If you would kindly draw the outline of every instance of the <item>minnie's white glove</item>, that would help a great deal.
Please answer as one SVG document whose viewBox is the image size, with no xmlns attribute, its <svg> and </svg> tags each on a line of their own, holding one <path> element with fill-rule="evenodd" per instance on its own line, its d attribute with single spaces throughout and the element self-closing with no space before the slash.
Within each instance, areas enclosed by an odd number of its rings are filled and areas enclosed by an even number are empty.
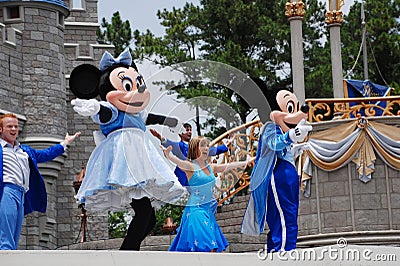
<svg viewBox="0 0 400 266">
<path fill-rule="evenodd" d="M 295 144 L 304 140 L 308 134 L 308 132 L 312 130 L 312 126 L 307 122 L 303 119 L 299 122 L 299 123 L 294 129 L 290 129 L 289 132 L 289 137 Z"/>
<path fill-rule="evenodd" d="M 100 110 L 100 104 L 97 100 L 93 99 L 86 100 L 82 99 L 75 99 L 71 101 L 71 103 L 73 106 L 74 111 L 76 111 L 79 115 L 86 116 L 91 116 L 97 114 Z"/>
</svg>

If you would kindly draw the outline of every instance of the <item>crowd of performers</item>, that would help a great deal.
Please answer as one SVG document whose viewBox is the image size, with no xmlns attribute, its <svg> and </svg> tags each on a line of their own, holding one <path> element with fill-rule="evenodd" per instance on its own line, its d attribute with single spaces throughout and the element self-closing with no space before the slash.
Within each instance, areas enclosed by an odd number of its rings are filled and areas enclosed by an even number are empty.
<svg viewBox="0 0 400 266">
<path fill-rule="evenodd" d="M 174 203 L 185 195 L 189 195 L 177 233 L 169 249 L 171 251 L 222 252 L 229 245 L 215 218 L 217 202 L 213 194 L 215 174 L 235 169 L 243 169 L 250 163 L 254 164 L 250 180 L 250 197 L 243 219 L 241 232 L 250 235 L 260 235 L 268 224 L 267 247 L 269 252 L 295 249 L 298 229 L 297 224 L 299 201 L 299 178 L 294 165 L 293 147 L 304 140 L 312 128 L 306 121 L 308 108 L 300 108 L 296 96 L 288 90 L 277 90 L 269 92 L 268 103 L 271 108 L 270 120 L 261 129 L 256 157 L 248 157 L 243 161 L 220 164 L 211 163 L 210 157 L 227 151 L 233 139 L 218 147 L 210 147 L 208 139 L 201 136 L 192 137 L 192 127 L 189 123 L 181 124 L 177 118 L 145 112 L 150 99 L 150 93 L 127 49 L 116 58 L 105 51 L 98 68 L 88 63 L 75 67 L 70 76 L 70 89 L 76 97 L 71 103 L 75 112 L 82 116 L 91 117 L 94 122 L 100 124 L 100 131 L 95 134 L 96 146 L 88 160 L 85 177 L 76 196 L 77 201 L 85 204 L 85 208 L 91 211 L 118 211 L 133 208 L 134 215 L 120 250 L 139 250 L 143 240 L 152 230 L 156 223 L 155 210 L 166 203 Z M 1 145 L 0 150 L 1 173 L 0 184 L 0 249 L 17 249 L 23 214 L 33 211 L 46 212 L 46 199 L 43 178 L 37 171 L 37 163 L 51 160 L 64 152 L 65 146 L 72 142 L 79 134 L 67 135 L 63 143 L 42 151 L 25 148 L 17 142 L 18 127 L 14 118 L 11 124 L 7 118 L 0 120 Z M 174 142 L 161 136 L 156 130 L 150 129 L 151 134 L 160 140 L 160 147 L 155 146 L 146 132 L 146 125 L 160 124 L 178 130 L 181 141 Z M 174 172 L 169 165 L 168 160 L 177 165 Z M 305 149 L 307 145 L 298 144 L 297 150 Z M 18 206 L 8 207 L 17 199 Z"/>
</svg>

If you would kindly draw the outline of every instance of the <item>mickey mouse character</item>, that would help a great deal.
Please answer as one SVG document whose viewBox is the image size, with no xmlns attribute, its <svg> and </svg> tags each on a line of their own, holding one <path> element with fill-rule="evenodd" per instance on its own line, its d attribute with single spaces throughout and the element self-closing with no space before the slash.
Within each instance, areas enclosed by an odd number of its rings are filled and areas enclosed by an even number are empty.
<svg viewBox="0 0 400 266">
<path fill-rule="evenodd" d="M 255 163 L 250 179 L 250 188 L 251 194 L 243 220 L 241 232 L 247 234 L 257 236 L 263 232 L 266 222 L 270 230 L 267 236 L 267 252 L 296 249 L 298 230 L 297 222 L 299 202 L 299 177 L 294 164 L 293 145 L 304 140 L 312 129 L 311 125 L 306 122 L 308 106 L 304 104 L 300 110 L 297 98 L 292 92 L 283 89 L 267 90 L 265 83 L 258 83 L 267 94 L 267 99 L 271 108 L 270 118 L 273 122 L 268 122 L 261 128 Z M 307 148 L 302 144 L 298 144 L 297 150 Z"/>
<path fill-rule="evenodd" d="M 144 110 L 150 99 L 150 93 L 143 79 L 132 60 L 130 52 L 127 48 L 118 58 L 113 58 L 110 53 L 105 52 L 100 63 L 100 69 L 90 64 L 84 64 L 74 68 L 70 76 L 70 89 L 78 99 L 72 100 L 73 109 L 82 116 L 91 116 L 94 122 L 99 124 L 103 136 L 101 141 L 93 151 L 88 161 L 85 177 L 76 196 L 78 201 L 85 204 L 86 209 L 97 210 L 125 210 L 129 205 L 133 208 L 135 215 L 129 226 L 127 234 L 120 249 L 125 250 L 139 250 L 141 242 L 153 228 L 156 222 L 154 208 L 160 206 L 165 202 L 172 202 L 178 199 L 185 191 L 178 181 L 173 171 L 145 134 L 147 124 L 163 124 L 174 128 L 178 123 L 177 119 L 154 114 L 145 114 Z M 92 99 L 99 95 L 102 101 Z"/>
</svg>

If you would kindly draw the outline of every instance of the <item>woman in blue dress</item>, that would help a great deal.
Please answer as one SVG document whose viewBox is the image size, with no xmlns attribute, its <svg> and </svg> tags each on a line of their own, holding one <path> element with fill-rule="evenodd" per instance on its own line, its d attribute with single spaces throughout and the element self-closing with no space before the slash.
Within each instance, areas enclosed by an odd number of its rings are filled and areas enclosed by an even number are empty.
<svg viewBox="0 0 400 266">
<path fill-rule="evenodd" d="M 165 156 L 180 168 L 186 172 L 188 180 L 190 196 L 182 216 L 181 222 L 176 235 L 168 251 L 205 252 L 219 252 L 224 251 L 229 244 L 219 227 L 216 221 L 215 214 L 217 202 L 213 194 L 215 179 L 214 173 L 222 172 L 245 166 L 256 158 L 252 157 L 245 161 L 234 162 L 227 164 L 209 164 L 209 141 L 205 137 L 199 136 L 192 139 L 189 144 L 188 156 L 188 160 L 182 160 L 171 154 L 171 145 L 167 148 L 162 147 Z"/>
</svg>

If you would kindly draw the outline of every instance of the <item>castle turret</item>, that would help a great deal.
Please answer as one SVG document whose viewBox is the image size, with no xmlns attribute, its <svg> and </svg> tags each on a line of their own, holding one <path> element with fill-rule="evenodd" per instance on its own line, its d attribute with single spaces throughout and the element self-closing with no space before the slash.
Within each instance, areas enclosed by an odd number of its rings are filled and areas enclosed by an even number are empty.
<svg viewBox="0 0 400 266">
<path fill-rule="evenodd" d="M 64 19 L 70 14 L 67 5 L 62 0 L 8 1 L 0 0 L 0 7 L 2 11 L 1 20 L 11 40 L 14 39 L 11 32 L 18 32 L 22 37 L 18 49 L 19 53 L 9 58 L 10 65 L 8 69 L 8 76 L 11 87 L 5 89 L 15 94 L 15 105 L 11 104 L 10 110 L 26 116 L 26 122 L 19 141 L 35 148 L 44 148 L 63 141 L 67 129 L 65 73 L 64 68 Z M 33 213 L 25 221 L 28 226 L 24 227 L 21 239 L 20 248 L 40 249 L 54 248 L 57 246 L 56 235 L 56 212 L 55 207 L 56 181 L 59 176 L 61 167 L 64 163 L 64 157 L 59 157 L 53 161 L 39 166 L 42 174 L 45 178 L 48 195 L 48 206 L 46 214 Z"/>
</svg>

